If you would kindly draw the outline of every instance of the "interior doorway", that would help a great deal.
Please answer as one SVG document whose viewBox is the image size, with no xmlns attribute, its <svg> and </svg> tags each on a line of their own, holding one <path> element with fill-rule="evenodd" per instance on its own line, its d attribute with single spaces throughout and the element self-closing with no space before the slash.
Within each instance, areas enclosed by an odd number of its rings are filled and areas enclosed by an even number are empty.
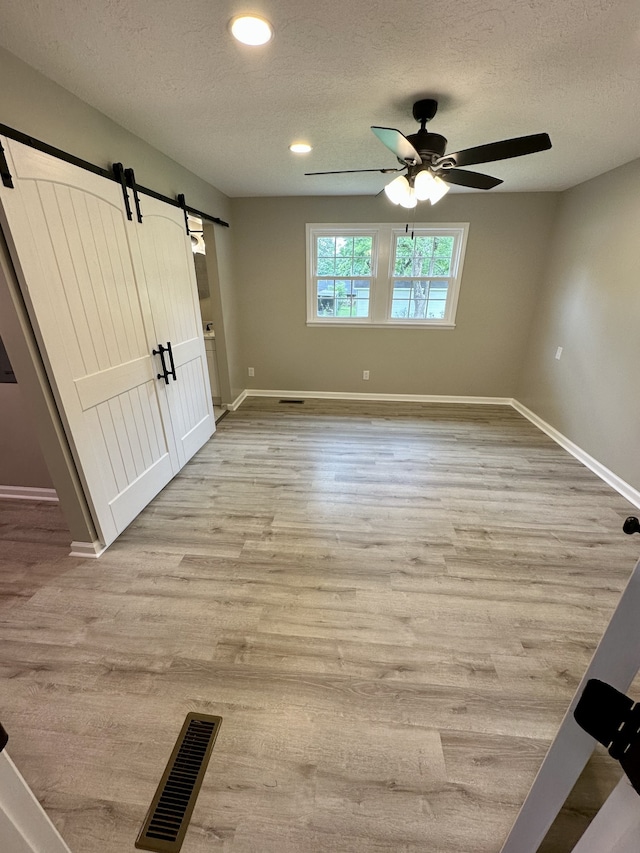
<svg viewBox="0 0 640 853">
<path fill-rule="evenodd" d="M 221 299 L 215 247 L 215 234 L 213 229 L 205 229 L 202 219 L 189 213 L 188 223 L 191 239 L 194 262 L 209 374 L 213 402 L 218 420 L 226 410 L 225 404 L 230 401 L 228 390 L 229 382 Z"/>
</svg>

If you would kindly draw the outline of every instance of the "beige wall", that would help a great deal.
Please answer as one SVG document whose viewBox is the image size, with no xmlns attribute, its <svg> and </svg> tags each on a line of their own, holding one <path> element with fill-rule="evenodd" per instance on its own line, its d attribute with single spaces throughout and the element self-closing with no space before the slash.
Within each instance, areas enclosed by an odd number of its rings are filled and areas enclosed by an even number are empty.
<svg viewBox="0 0 640 853">
<path fill-rule="evenodd" d="M 518 395 L 520 401 L 636 489 L 640 489 L 640 400 L 637 378 L 640 367 L 640 159 L 563 193 L 544 287 L 534 321 Z M 556 347 L 563 346 L 561 360 L 555 360 Z"/>
<path fill-rule="evenodd" d="M 31 418 L 25 406 L 23 396 L 17 384 L 0 384 L 0 486 L 12 486 L 52 488 L 52 480 L 44 460 Z"/>
<path fill-rule="evenodd" d="M 232 200 L 234 267 L 239 289 L 242 326 L 242 386 L 280 390 L 496 396 L 514 395 L 557 206 L 557 194 L 450 194 L 434 208 L 424 204 L 414 215 L 424 222 L 471 222 L 455 329 L 341 328 L 306 327 L 305 299 L 305 222 L 406 222 L 406 212 L 389 204 L 384 197 L 253 198 Z M 361 380 L 363 368 L 370 370 L 370 381 Z M 255 379 L 247 378 L 247 367 L 255 367 Z"/>
</svg>

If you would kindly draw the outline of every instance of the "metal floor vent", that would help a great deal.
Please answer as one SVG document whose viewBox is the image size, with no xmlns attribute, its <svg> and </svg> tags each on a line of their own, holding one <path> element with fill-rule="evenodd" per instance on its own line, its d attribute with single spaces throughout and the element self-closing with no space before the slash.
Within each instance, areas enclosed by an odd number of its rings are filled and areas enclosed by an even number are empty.
<svg viewBox="0 0 640 853">
<path fill-rule="evenodd" d="M 304 400 L 302 399 L 281 399 L 280 398 L 279 403 L 284 404 L 300 404 L 300 405 L 304 404 Z"/>
<path fill-rule="evenodd" d="M 221 717 L 204 714 L 188 713 L 151 804 L 135 844 L 135 848 L 162 853 L 177 853 L 181 848 L 207 767 L 222 721 Z"/>
</svg>

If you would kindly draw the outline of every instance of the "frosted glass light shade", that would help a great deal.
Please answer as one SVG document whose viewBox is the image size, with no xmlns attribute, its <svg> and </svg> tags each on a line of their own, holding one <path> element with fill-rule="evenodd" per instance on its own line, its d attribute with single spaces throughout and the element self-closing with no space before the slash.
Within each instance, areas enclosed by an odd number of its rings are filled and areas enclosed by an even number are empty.
<svg viewBox="0 0 640 853">
<path fill-rule="evenodd" d="M 412 187 L 410 187 L 407 195 L 400 199 L 400 205 L 406 208 L 415 208 L 418 200 L 416 196 L 415 191 Z"/>
<path fill-rule="evenodd" d="M 403 199 L 408 198 L 410 191 L 410 186 L 406 176 L 399 176 L 385 186 L 384 191 L 388 198 L 395 204 L 401 204 Z"/>
<path fill-rule="evenodd" d="M 438 202 L 450 190 L 451 186 L 436 175 L 433 179 L 433 183 L 430 198 L 432 205 Z"/>
<path fill-rule="evenodd" d="M 416 198 L 421 201 L 431 199 L 433 202 L 432 195 L 435 186 L 435 179 L 429 170 L 423 170 L 418 173 L 415 178 L 414 183 Z"/>
</svg>

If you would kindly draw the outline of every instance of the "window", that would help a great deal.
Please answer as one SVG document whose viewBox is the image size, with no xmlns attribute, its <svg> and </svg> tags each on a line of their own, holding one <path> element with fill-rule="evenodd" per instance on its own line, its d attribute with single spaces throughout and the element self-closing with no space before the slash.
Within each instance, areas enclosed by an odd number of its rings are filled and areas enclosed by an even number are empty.
<svg viewBox="0 0 640 853">
<path fill-rule="evenodd" d="M 454 325 L 468 223 L 452 225 L 416 225 L 408 234 L 405 228 L 389 224 L 365 226 L 307 224 L 307 323 L 313 325 L 380 326 L 389 325 L 434 326 L 453 329 Z"/>
</svg>

